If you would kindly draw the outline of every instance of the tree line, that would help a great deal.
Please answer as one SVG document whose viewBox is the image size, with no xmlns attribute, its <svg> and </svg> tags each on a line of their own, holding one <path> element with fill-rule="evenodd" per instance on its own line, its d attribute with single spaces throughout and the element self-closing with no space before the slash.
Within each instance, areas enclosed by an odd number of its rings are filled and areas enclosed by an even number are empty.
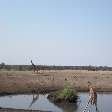
<svg viewBox="0 0 112 112">
<path fill-rule="evenodd" d="M 104 66 L 89 66 L 91 65 L 87 66 L 59 66 L 61 65 L 57 66 L 53 65 L 54 66 L 42 65 L 34 65 L 40 70 L 81 70 L 96 71 L 112 71 L 112 67 Z M 1 63 L 0 65 L 0 69 L 11 70 L 25 71 L 27 70 L 31 71 L 29 70 L 33 70 L 33 69 L 31 65 L 6 65 L 5 63 Z"/>
</svg>

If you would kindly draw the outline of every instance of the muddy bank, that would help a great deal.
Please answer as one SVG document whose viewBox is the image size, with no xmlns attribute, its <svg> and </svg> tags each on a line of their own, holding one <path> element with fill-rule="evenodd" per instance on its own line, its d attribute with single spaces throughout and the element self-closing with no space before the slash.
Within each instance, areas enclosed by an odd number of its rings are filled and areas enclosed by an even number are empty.
<svg viewBox="0 0 112 112">
<path fill-rule="evenodd" d="M 47 111 L 35 110 L 30 110 L 18 109 L 6 108 L 1 108 L 0 106 L 0 112 L 49 112 L 51 111 Z"/>
</svg>

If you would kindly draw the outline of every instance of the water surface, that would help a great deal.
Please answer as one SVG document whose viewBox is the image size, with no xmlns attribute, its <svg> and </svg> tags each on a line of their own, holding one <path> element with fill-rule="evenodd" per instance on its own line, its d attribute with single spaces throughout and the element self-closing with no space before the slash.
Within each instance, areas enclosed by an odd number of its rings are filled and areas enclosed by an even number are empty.
<svg viewBox="0 0 112 112">
<path fill-rule="evenodd" d="M 31 95 L 33 94 L 27 95 L 12 95 L 0 97 L 0 107 L 6 108 L 23 109 L 27 109 L 40 110 L 45 111 L 62 112 L 82 112 L 84 109 L 86 105 L 88 96 L 88 93 L 79 93 L 79 101 L 76 105 L 75 103 L 73 104 L 60 104 L 56 103 L 56 104 L 50 102 L 47 98 L 48 94 L 43 95 L 41 94 L 37 95 L 35 94 Z M 98 95 L 97 102 L 97 107 L 99 111 L 100 112 L 111 112 L 112 110 L 112 94 L 106 94 L 102 93 L 104 94 L 99 93 Z M 96 107 L 94 106 L 91 107 L 91 112 L 96 112 Z"/>
</svg>

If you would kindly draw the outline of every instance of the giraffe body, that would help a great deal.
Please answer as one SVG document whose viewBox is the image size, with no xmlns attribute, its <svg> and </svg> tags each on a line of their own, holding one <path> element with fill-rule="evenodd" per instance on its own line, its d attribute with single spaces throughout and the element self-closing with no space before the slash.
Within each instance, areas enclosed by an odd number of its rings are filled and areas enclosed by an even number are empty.
<svg viewBox="0 0 112 112">
<path fill-rule="evenodd" d="M 35 74 L 36 69 L 37 71 L 37 75 L 38 73 L 38 68 L 36 68 L 36 67 L 32 61 L 31 59 L 31 63 Z"/>
<path fill-rule="evenodd" d="M 97 94 L 93 89 L 93 88 L 90 82 L 88 80 L 89 93 L 88 101 L 86 106 L 83 112 L 87 112 L 86 111 L 89 106 L 92 107 L 90 106 L 95 105 L 96 107 L 96 112 L 99 112 L 97 108 Z M 87 111 L 90 112 L 90 109 Z"/>
</svg>

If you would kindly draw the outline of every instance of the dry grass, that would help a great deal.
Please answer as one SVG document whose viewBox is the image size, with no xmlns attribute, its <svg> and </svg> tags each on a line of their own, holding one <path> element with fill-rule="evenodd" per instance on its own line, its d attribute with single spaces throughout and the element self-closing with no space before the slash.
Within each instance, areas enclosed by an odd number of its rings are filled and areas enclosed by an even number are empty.
<svg viewBox="0 0 112 112">
<path fill-rule="evenodd" d="M 84 71 L 76 70 L 52 70 L 48 71 L 48 70 L 39 71 L 39 74 L 34 74 L 33 71 L 7 71 L 1 70 L 0 73 L 0 93 L 18 93 L 16 94 L 23 93 L 27 93 L 40 91 L 41 92 L 47 92 L 61 89 L 66 86 L 64 85 L 69 85 L 74 88 L 78 90 L 79 91 L 86 91 L 88 90 L 87 85 L 87 81 L 90 81 L 92 84 L 95 90 L 100 91 L 112 92 L 112 71 L 90 71 L 82 70 Z"/>
</svg>

